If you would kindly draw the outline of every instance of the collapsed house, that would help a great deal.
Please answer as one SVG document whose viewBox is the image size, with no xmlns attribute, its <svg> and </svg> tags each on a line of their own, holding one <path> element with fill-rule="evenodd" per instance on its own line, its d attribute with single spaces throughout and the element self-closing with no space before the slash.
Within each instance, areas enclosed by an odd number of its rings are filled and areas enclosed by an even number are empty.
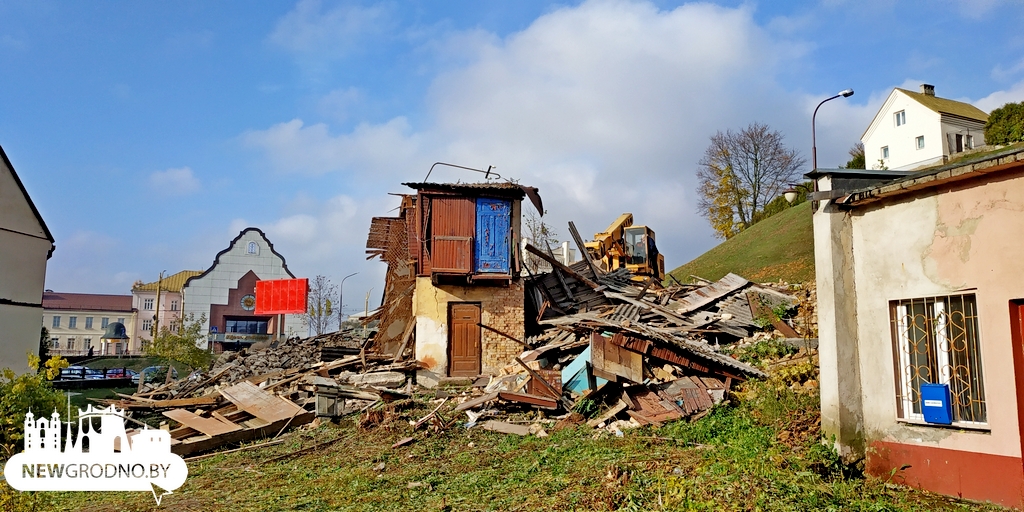
<svg viewBox="0 0 1024 512">
<path fill-rule="evenodd" d="M 471 378 L 481 393 L 458 407 L 464 411 L 496 402 L 512 402 L 543 409 L 572 409 L 578 398 L 591 397 L 602 388 L 622 390 L 628 415 L 639 421 L 680 417 L 706 409 L 734 383 L 765 375 L 759 370 L 722 353 L 718 346 L 747 337 L 770 324 L 789 337 L 799 337 L 795 330 L 770 313 L 777 305 L 794 303 L 792 296 L 731 274 L 717 282 L 666 287 L 651 279 L 639 283 L 625 267 L 606 272 L 593 260 L 573 226 L 569 225 L 583 260 L 568 266 L 548 248 L 543 250 L 520 240 L 521 199 L 536 196 L 536 190 L 510 183 L 460 184 L 406 183 L 418 193 L 402 195 L 398 216 L 373 218 L 367 243 L 368 257 L 378 257 L 388 265 L 384 301 L 374 319 L 381 323 L 371 349 L 400 361 L 408 354 L 422 368 L 416 375 L 417 383 L 431 388 L 452 378 Z M 549 265 L 552 271 L 539 274 L 521 270 L 522 249 Z M 640 396 L 656 396 L 645 410 Z"/>
<path fill-rule="evenodd" d="M 640 282 L 628 268 L 605 269 L 591 257 L 571 222 L 569 227 L 583 260 L 568 265 L 551 250 L 520 242 L 521 201 L 527 197 L 542 211 L 536 189 L 509 183 L 463 184 L 411 184 L 416 194 L 402 194 L 398 216 L 372 219 L 366 252 L 388 264 L 383 305 L 363 325 L 309 338 L 255 345 L 236 353 L 223 353 L 210 371 L 162 384 L 144 384 L 137 394 L 99 402 L 126 410 L 158 413 L 170 432 L 173 453 L 193 455 L 246 441 L 278 437 L 288 429 L 325 419 L 360 413 L 360 425 L 382 415 L 382 403 L 410 401 L 414 383 L 430 389 L 442 384 L 459 384 L 436 392 L 441 402 L 429 415 L 411 423 L 414 431 L 424 426 L 440 431 L 455 425 L 452 411 L 469 416 L 465 425 L 519 435 L 546 435 L 542 427 L 501 420 L 524 411 L 530 419 L 548 415 L 579 422 L 578 410 L 594 416 L 587 424 L 615 431 L 683 418 L 696 419 L 722 400 L 735 383 L 766 376 L 761 370 L 728 356 L 721 347 L 772 326 L 782 337 L 799 338 L 797 331 L 772 312 L 792 306 L 796 299 L 784 291 L 730 274 L 717 281 L 667 286 L 650 278 Z M 551 271 L 537 274 L 523 267 L 522 249 L 550 265 Z M 440 411 L 453 398 L 454 409 Z M 806 335 L 812 329 L 797 325 Z"/>
</svg>

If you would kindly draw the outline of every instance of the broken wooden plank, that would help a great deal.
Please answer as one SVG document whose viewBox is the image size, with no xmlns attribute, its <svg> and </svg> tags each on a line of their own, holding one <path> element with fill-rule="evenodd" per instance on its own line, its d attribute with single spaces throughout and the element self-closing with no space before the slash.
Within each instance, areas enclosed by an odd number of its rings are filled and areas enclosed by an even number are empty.
<svg viewBox="0 0 1024 512">
<path fill-rule="evenodd" d="M 230 421 L 223 421 L 217 418 L 205 418 L 183 409 L 174 409 L 169 411 L 163 411 L 163 415 L 186 426 L 211 437 L 236 431 L 241 430 L 242 427 Z"/>
<path fill-rule="evenodd" d="M 489 393 L 462 403 L 455 407 L 455 411 L 459 412 L 473 408 L 498 398 L 498 392 L 493 393 Z"/>
<path fill-rule="evenodd" d="M 297 410 L 302 408 L 286 399 L 270 394 L 260 389 L 251 383 L 244 381 L 228 388 L 219 390 L 221 394 L 239 408 L 255 416 L 268 422 L 273 422 L 290 418 L 295 415 Z"/>
<path fill-rule="evenodd" d="M 586 423 L 590 427 L 596 427 L 602 423 L 606 422 L 621 412 L 627 409 L 627 404 L 620 399 L 618 402 L 604 413 L 596 418 L 590 420 Z"/>
<path fill-rule="evenodd" d="M 409 324 L 403 334 L 400 346 L 392 362 L 396 363 L 400 361 L 415 330 L 416 323 L 417 323 L 415 318 L 411 318 L 407 320 Z"/>
<path fill-rule="evenodd" d="M 526 250 L 536 255 L 550 264 L 554 267 L 571 276 L 594 290 L 600 286 L 582 275 L 576 272 L 556 259 L 549 256 L 539 249 L 530 244 L 527 243 Z"/>
<path fill-rule="evenodd" d="M 643 382 L 643 358 L 642 354 L 624 348 L 603 336 L 597 332 L 593 332 L 591 339 L 591 358 L 594 374 L 599 377 L 620 382 L 625 381 L 637 383 Z M 623 337 L 621 333 L 617 333 L 613 336 Z"/>
<path fill-rule="evenodd" d="M 525 393 L 519 393 L 507 391 L 499 391 L 498 395 L 500 399 L 514 402 L 523 403 L 542 408 L 554 410 L 558 408 L 558 401 L 553 398 Z"/>
<path fill-rule="evenodd" d="M 526 436 L 530 434 L 529 427 L 525 425 L 520 425 L 493 420 L 489 420 L 481 424 L 481 428 L 492 431 L 509 434 L 514 434 L 522 436 Z"/>
<path fill-rule="evenodd" d="M 223 446 L 273 436 L 288 420 L 283 419 L 257 428 L 243 429 L 214 436 L 202 436 L 185 439 L 178 444 L 171 445 L 171 452 L 183 456 L 208 451 Z M 315 416 L 315 411 L 307 411 L 296 416 L 292 423 L 293 427 L 303 425 L 312 421 Z"/>
</svg>

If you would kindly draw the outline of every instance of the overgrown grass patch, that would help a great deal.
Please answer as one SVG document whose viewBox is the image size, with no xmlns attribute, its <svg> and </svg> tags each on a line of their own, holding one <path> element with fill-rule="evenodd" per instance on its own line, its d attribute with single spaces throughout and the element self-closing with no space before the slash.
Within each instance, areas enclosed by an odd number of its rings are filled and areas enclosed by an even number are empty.
<svg viewBox="0 0 1024 512">
<path fill-rule="evenodd" d="M 456 426 L 444 432 L 412 432 L 408 423 L 434 408 L 427 402 L 397 413 L 388 424 L 360 431 L 352 419 L 293 434 L 281 445 L 222 455 L 189 463 L 190 475 L 182 489 L 164 499 L 164 509 L 244 511 L 287 510 L 345 511 L 426 510 L 866 510 L 986 510 L 986 507 L 864 479 L 846 469 L 819 440 L 816 397 L 769 382 L 753 384 L 732 399 L 733 405 L 719 406 L 700 421 L 671 423 L 660 429 L 638 428 L 620 437 L 581 426 L 549 430 L 549 438 L 521 437 Z M 149 493 L 59 493 L 47 495 L 49 510 L 126 511 L 157 509 Z M 340 437 L 336 444 L 280 462 L 269 459 Z M 391 445 L 399 438 L 416 435 L 415 443 L 392 450 Z"/>
</svg>

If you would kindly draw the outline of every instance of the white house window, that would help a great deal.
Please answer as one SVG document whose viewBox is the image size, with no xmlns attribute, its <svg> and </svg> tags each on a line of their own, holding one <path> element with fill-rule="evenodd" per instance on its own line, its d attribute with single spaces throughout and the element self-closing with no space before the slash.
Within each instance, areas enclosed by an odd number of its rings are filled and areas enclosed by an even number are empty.
<svg viewBox="0 0 1024 512">
<path fill-rule="evenodd" d="M 105 317 L 101 318 L 101 327 L 102 329 L 106 329 L 109 324 L 109 318 Z"/>
<path fill-rule="evenodd" d="M 152 327 L 153 321 L 151 320 L 143 320 L 142 323 L 142 327 L 143 331 L 150 331 Z"/>
<path fill-rule="evenodd" d="M 68 324 L 68 328 L 74 329 L 77 325 L 77 317 L 72 315 L 69 319 Z"/>
<path fill-rule="evenodd" d="M 143 309 L 146 310 L 153 310 L 154 306 L 154 299 L 144 299 L 144 304 Z"/>
<path fill-rule="evenodd" d="M 59 328 L 60 326 L 61 321 L 61 317 L 59 316 L 53 316 L 52 323 L 52 327 L 55 328 Z"/>
<path fill-rule="evenodd" d="M 176 300 L 172 300 L 171 302 L 171 306 L 170 310 L 173 311 L 177 311 L 178 309 L 178 301 Z"/>
<path fill-rule="evenodd" d="M 83 350 L 89 350 L 91 347 L 92 338 L 88 337 L 85 337 L 83 341 Z"/>
<path fill-rule="evenodd" d="M 86 317 L 85 322 L 85 328 L 88 329 L 92 329 L 93 327 L 93 317 Z"/>
<path fill-rule="evenodd" d="M 888 146 L 885 146 L 881 148 L 881 158 L 884 159 L 888 159 L 889 157 L 889 150 Z"/>
<path fill-rule="evenodd" d="M 895 122 L 896 126 L 901 126 L 905 124 L 906 124 L 906 122 L 905 111 L 900 111 L 895 113 Z"/>
<path fill-rule="evenodd" d="M 61 348 L 60 347 L 59 337 L 53 337 L 51 338 L 52 348 L 57 349 Z"/>
<path fill-rule="evenodd" d="M 76 338 L 73 337 L 69 337 L 67 341 L 67 345 L 66 346 L 68 350 L 73 350 L 75 347 Z"/>
<path fill-rule="evenodd" d="M 923 135 L 921 136 L 916 137 L 916 145 L 917 149 L 923 149 L 925 146 L 924 137 Z"/>
<path fill-rule="evenodd" d="M 971 135 L 967 135 L 964 139 L 964 145 L 965 149 L 972 149 L 974 146 L 973 140 L 973 136 Z"/>
<path fill-rule="evenodd" d="M 247 254 L 254 254 L 254 255 L 258 253 L 258 246 L 256 242 L 252 241 L 249 241 L 247 247 L 247 251 L 246 249 Z"/>
<path fill-rule="evenodd" d="M 890 302 L 890 310 L 895 357 L 897 364 L 897 414 L 901 419 L 923 420 L 920 390 L 921 383 L 949 384 L 954 424 L 984 424 L 987 420 L 975 294 L 967 294 L 894 301 Z"/>
</svg>

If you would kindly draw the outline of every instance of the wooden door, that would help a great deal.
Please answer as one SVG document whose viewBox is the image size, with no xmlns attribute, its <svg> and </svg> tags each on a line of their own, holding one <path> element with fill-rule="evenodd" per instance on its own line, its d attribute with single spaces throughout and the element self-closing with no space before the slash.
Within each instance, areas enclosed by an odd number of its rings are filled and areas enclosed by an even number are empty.
<svg viewBox="0 0 1024 512">
<path fill-rule="evenodd" d="M 479 304 L 469 303 L 451 303 L 449 307 L 449 376 L 456 377 L 475 377 L 481 373 L 481 329 L 479 325 L 481 317 L 481 308 Z"/>
</svg>

